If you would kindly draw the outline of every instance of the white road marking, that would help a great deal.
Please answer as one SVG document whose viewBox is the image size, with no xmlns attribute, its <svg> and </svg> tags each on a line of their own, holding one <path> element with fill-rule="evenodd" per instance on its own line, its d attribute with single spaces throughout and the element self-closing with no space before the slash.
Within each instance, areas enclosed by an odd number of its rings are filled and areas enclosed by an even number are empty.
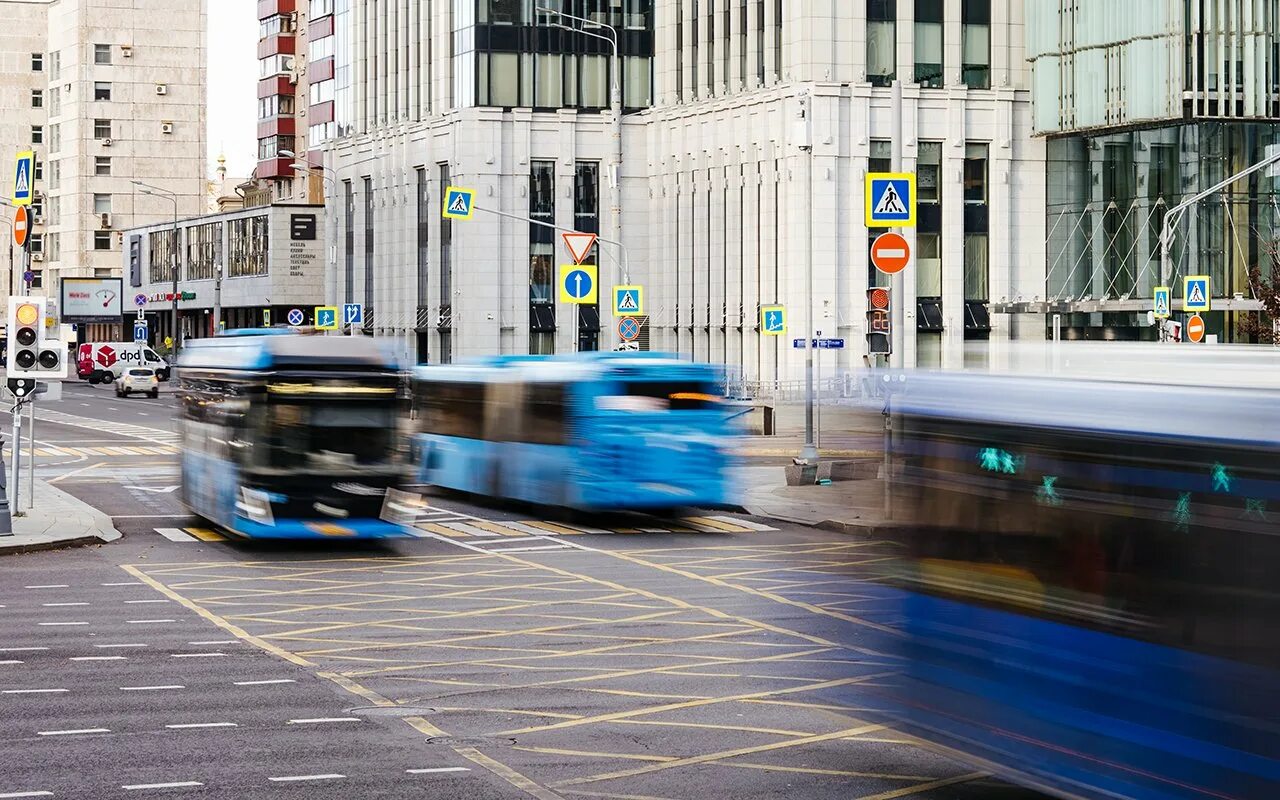
<svg viewBox="0 0 1280 800">
<path fill-rule="evenodd" d="M 130 791 L 158 789 L 200 787 L 205 784 L 195 781 L 183 781 L 177 782 L 150 784 L 122 785 L 122 789 Z"/>
<path fill-rule="evenodd" d="M 128 648 L 145 648 L 150 646 L 144 643 L 120 643 L 118 644 L 95 644 L 94 647 L 101 649 Z"/>
<path fill-rule="evenodd" d="M 210 652 L 206 653 L 193 653 L 171 654 L 171 657 L 178 658 L 188 658 L 211 657 L 223 657 L 227 654 L 219 652 Z"/>
<path fill-rule="evenodd" d="M 444 773 L 470 771 L 470 769 L 465 767 L 442 767 L 440 768 L 410 769 L 406 770 L 406 774 L 421 774 Z"/>
<path fill-rule="evenodd" d="M 25 652 L 46 651 L 51 648 L 45 647 L 12 647 L 10 648 L 0 648 L 0 652 L 6 653 L 19 652 Z"/>
<path fill-rule="evenodd" d="M 66 584 L 55 584 L 51 585 L 28 585 L 23 588 L 30 589 L 40 589 L 63 588 L 71 588 Z"/>
<path fill-rule="evenodd" d="M 109 733 L 111 729 L 101 728 L 93 728 L 89 729 L 59 730 L 38 732 L 38 736 L 52 736 Z"/>
<path fill-rule="evenodd" d="M 45 622 L 37 623 L 38 626 L 72 626 L 89 625 L 89 622 L 85 621 L 78 621 L 74 622 Z"/>
<path fill-rule="evenodd" d="M 126 624 L 148 624 L 171 623 L 177 622 L 175 619 L 141 619 L 139 620 L 128 620 Z"/>
<path fill-rule="evenodd" d="M 127 656 L 120 656 L 90 656 L 72 657 L 68 660 L 75 661 L 112 661 L 127 660 Z"/>
<path fill-rule="evenodd" d="M 157 685 L 155 686 L 146 686 L 118 687 L 122 691 L 149 691 L 172 690 L 181 690 L 187 688 L 183 685 Z"/>
<path fill-rule="evenodd" d="M 130 586 L 135 586 L 144 585 L 139 582 L 114 582 L 110 583 L 102 583 L 101 586 L 107 587 Z"/>
<path fill-rule="evenodd" d="M 303 776 L 292 776 L 270 777 L 269 780 L 275 782 L 293 782 L 302 781 L 325 780 L 342 779 L 346 777 L 344 774 L 333 774 L 305 775 Z"/>
<path fill-rule="evenodd" d="M 241 686 L 251 686 L 270 685 L 296 683 L 296 680 L 290 679 L 276 679 L 272 680 L 241 681 L 233 683 L 234 685 Z"/>
<path fill-rule="evenodd" d="M 23 664 L 24 662 L 20 660 L 0 660 L 0 665 L 12 665 Z"/>
<path fill-rule="evenodd" d="M 63 607 L 84 606 L 88 606 L 91 604 L 87 602 L 65 602 L 63 603 L 45 603 L 41 605 L 44 607 Z"/>
<path fill-rule="evenodd" d="M 766 532 L 776 531 L 777 529 L 772 527 L 751 521 L 729 516 L 709 516 L 707 519 L 718 521 L 750 529 L 750 530 Z"/>
<path fill-rule="evenodd" d="M 50 797 L 54 796 L 52 792 L 46 791 L 30 791 L 28 792 L 21 792 L 0 794 L 0 799 L 42 797 Z"/>
<path fill-rule="evenodd" d="M 511 548 L 488 548 L 485 552 L 494 553 L 513 553 L 552 550 L 567 549 L 570 545 L 561 543 L 552 545 Z"/>
<path fill-rule="evenodd" d="M 155 531 L 170 541 L 179 542 L 186 542 L 195 541 L 196 539 L 179 528 L 156 528 Z"/>
<path fill-rule="evenodd" d="M 362 718 L 350 717 L 338 718 L 337 716 L 332 718 L 314 718 L 289 720 L 287 724 L 305 724 L 326 723 L 349 722 L 361 722 Z"/>
<path fill-rule="evenodd" d="M 216 722 L 212 723 L 201 723 L 171 724 L 164 726 L 169 729 L 185 729 L 208 728 L 219 728 L 238 727 L 237 723 L 227 722 Z"/>
<path fill-rule="evenodd" d="M 51 688 L 49 689 L 26 689 L 6 690 L 0 691 L 0 694 L 41 694 L 66 693 L 70 691 L 65 688 Z"/>
<path fill-rule="evenodd" d="M 241 641 L 237 639 L 231 639 L 229 640 L 217 640 L 195 641 L 187 642 L 191 645 L 213 645 L 236 644 Z"/>
<path fill-rule="evenodd" d="M 148 599 L 144 600 L 127 600 L 123 602 L 126 604 L 146 604 L 167 603 L 171 601 L 165 599 Z"/>
</svg>

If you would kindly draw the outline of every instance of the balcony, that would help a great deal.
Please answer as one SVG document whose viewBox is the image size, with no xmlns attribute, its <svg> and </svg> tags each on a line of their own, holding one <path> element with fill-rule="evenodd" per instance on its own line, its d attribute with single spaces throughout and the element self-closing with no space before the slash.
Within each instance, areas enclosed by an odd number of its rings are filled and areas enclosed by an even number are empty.
<svg viewBox="0 0 1280 800">
<path fill-rule="evenodd" d="M 288 177 L 293 178 L 295 174 L 291 167 L 293 160 L 286 158 L 276 158 L 259 161 L 254 176 L 259 179 L 266 179 Z"/>
<path fill-rule="evenodd" d="M 278 116 L 263 120 L 259 120 L 257 128 L 257 138 L 262 139 L 277 135 L 288 136 L 296 136 L 297 128 L 297 119 L 292 116 Z"/>
<path fill-rule="evenodd" d="M 296 51 L 296 36 L 291 33 L 280 33 L 261 39 L 258 43 L 258 58 L 261 59 L 280 54 L 294 55 Z"/>
<path fill-rule="evenodd" d="M 279 95 L 291 95 L 295 94 L 296 86 L 290 82 L 289 76 L 283 75 L 277 75 L 262 79 L 258 83 L 258 99 Z"/>
<path fill-rule="evenodd" d="M 264 20 L 278 14 L 288 14 L 296 11 L 296 0 L 259 0 L 258 5 L 258 20 Z"/>
</svg>

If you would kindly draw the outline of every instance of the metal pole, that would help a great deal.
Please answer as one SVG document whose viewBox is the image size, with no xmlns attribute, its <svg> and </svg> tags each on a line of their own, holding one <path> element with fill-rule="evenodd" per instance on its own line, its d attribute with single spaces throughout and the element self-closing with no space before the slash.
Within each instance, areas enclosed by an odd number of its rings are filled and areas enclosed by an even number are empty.
<svg viewBox="0 0 1280 800">
<path fill-rule="evenodd" d="M 806 409 L 805 414 L 805 441 L 798 459 L 803 464 L 815 464 L 819 457 L 815 438 L 814 346 L 814 308 L 812 226 L 812 140 L 811 119 L 812 115 L 811 96 L 805 95 L 804 105 L 803 134 L 801 149 L 804 168 L 804 208 L 805 284 L 805 321 L 804 326 L 806 361 L 805 374 Z"/>
<path fill-rule="evenodd" d="M 20 496 L 20 489 L 22 426 L 22 403 L 15 398 L 15 404 L 12 409 L 11 461 L 12 473 L 10 487 L 10 504 L 12 517 L 21 517 L 26 515 L 21 507 Z"/>
<path fill-rule="evenodd" d="M 223 268 L 222 263 L 220 262 L 215 265 L 214 310 L 213 308 L 214 320 L 214 336 L 222 331 L 221 321 L 222 311 L 221 295 Z"/>
<path fill-rule="evenodd" d="M 36 441 L 35 436 L 35 396 L 33 391 L 32 399 L 28 403 L 29 434 L 28 483 L 28 510 L 34 510 L 34 477 Z"/>
<path fill-rule="evenodd" d="M 891 344 L 890 367 L 901 368 L 905 365 L 905 352 L 904 307 L 904 271 L 900 271 L 891 276 Z M 900 80 L 893 80 L 891 91 L 891 172 L 902 172 L 903 164 L 903 107 L 902 86 Z"/>
<path fill-rule="evenodd" d="M 172 272 L 173 287 L 172 306 L 174 330 L 173 337 L 173 350 L 171 357 L 176 355 L 181 345 L 181 329 L 179 315 L 179 282 L 178 277 L 179 259 L 178 255 L 179 241 L 177 201 L 175 196 L 171 200 L 174 206 Z"/>
</svg>

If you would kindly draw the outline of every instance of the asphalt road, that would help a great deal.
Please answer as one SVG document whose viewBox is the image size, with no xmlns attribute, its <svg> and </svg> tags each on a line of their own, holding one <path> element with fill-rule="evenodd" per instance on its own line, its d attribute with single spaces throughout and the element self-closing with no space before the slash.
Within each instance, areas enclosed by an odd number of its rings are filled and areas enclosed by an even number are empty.
<svg viewBox="0 0 1280 800">
<path fill-rule="evenodd" d="M 71 384 L 62 403 L 48 403 L 38 430 L 40 475 L 113 516 L 124 538 L 102 547 L 5 557 L 0 575 L 0 742 L 0 797 L 98 798 L 185 794 L 231 798 L 531 797 L 542 798 L 831 798 L 871 800 L 1029 800 L 1034 797 L 941 757 L 880 723 L 873 713 L 876 686 L 894 668 L 877 643 L 893 620 L 861 579 L 880 556 L 872 542 L 767 520 L 715 513 L 668 520 L 621 516 L 562 520 L 525 509 L 494 508 L 456 497 L 437 497 L 418 537 L 377 545 L 270 546 L 232 542 L 187 516 L 178 501 L 171 398 L 117 400 L 110 389 Z"/>
</svg>

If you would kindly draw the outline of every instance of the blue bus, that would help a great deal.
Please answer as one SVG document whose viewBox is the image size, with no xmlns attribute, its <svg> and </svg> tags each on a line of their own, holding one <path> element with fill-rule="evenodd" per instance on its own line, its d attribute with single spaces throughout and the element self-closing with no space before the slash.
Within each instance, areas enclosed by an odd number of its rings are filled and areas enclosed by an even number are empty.
<svg viewBox="0 0 1280 800">
<path fill-rule="evenodd" d="M 187 342 L 178 361 L 180 416 L 182 443 L 182 499 L 193 512 L 240 537 L 272 539 L 375 538 L 409 535 L 396 515 L 387 513 L 386 505 L 408 478 L 399 429 L 404 413 L 399 370 L 369 338 L 308 335 L 245 335 L 237 334 Z"/>
<path fill-rule="evenodd" d="M 735 508 L 731 451 L 735 428 L 721 399 L 715 367 L 657 354 L 619 353 L 587 353 L 571 355 L 496 358 L 465 365 L 417 367 L 413 376 L 415 435 L 414 455 L 421 483 L 489 497 L 585 511 L 642 511 L 658 513 L 685 507 Z"/>
<path fill-rule="evenodd" d="M 1280 398 L 1276 390 L 1187 385 L 1169 386 L 1096 379 L 928 373 L 907 375 L 892 400 L 893 527 L 886 531 L 902 556 L 885 578 L 900 638 L 891 638 L 904 664 L 900 678 L 886 692 L 902 728 L 984 769 L 1061 797 L 1157 800 L 1259 800 L 1280 797 Z"/>
</svg>

